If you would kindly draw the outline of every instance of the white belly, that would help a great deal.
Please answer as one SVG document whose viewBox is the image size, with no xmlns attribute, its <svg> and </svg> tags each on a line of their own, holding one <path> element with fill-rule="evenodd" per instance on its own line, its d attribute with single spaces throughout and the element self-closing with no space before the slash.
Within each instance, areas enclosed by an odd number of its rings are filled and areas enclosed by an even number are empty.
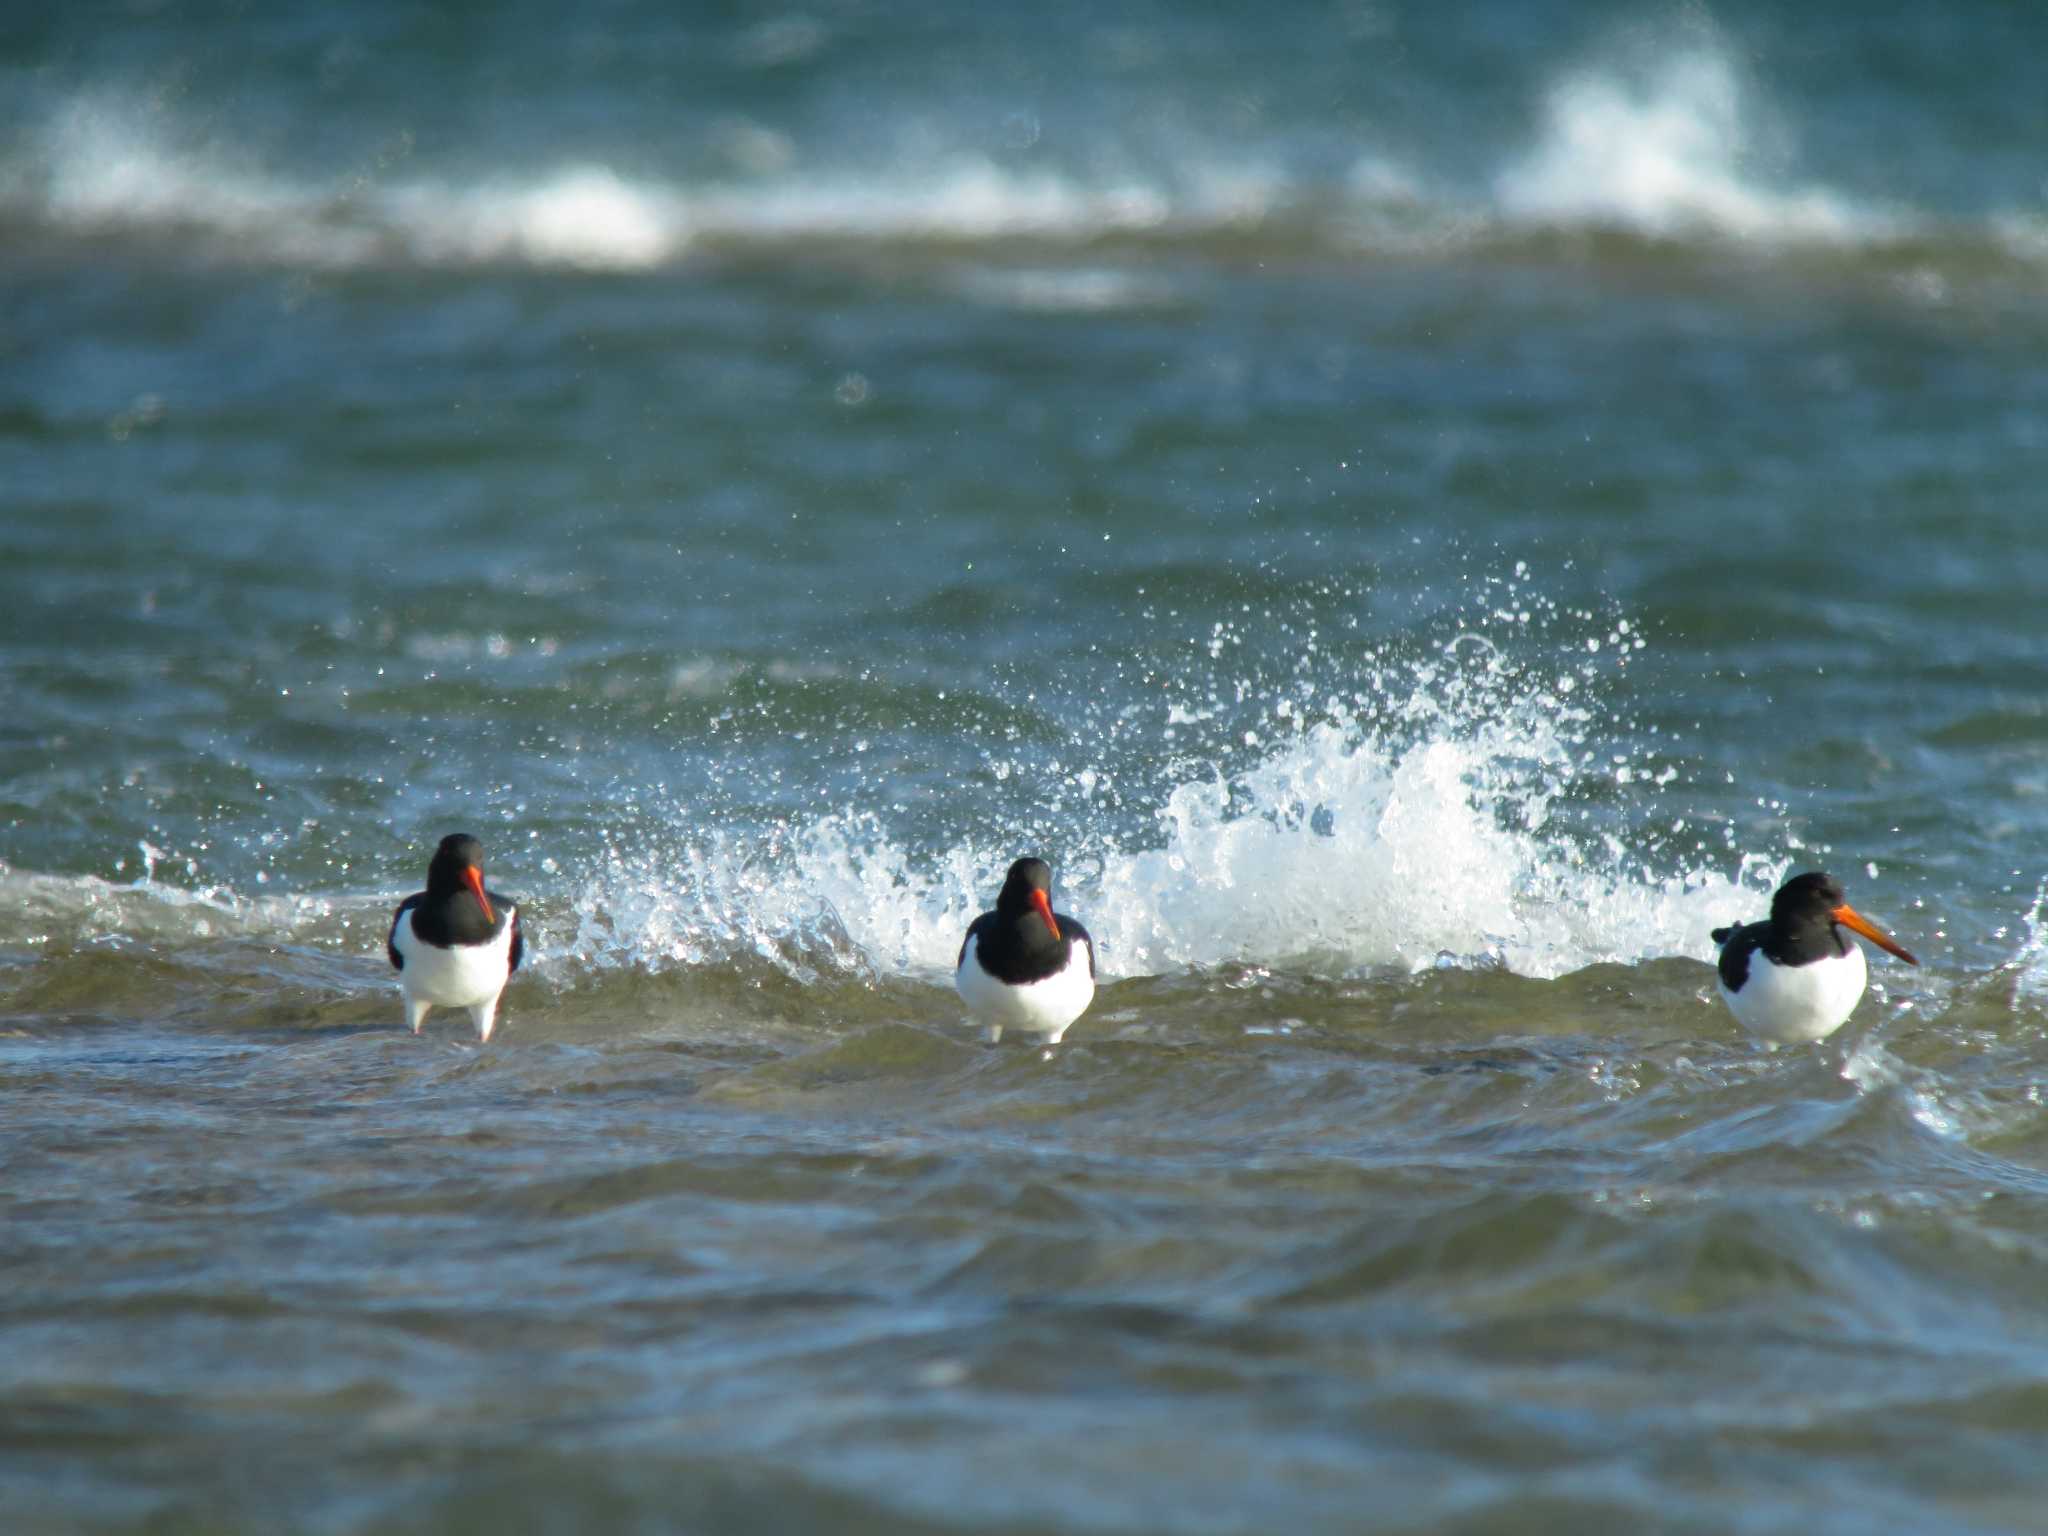
<svg viewBox="0 0 2048 1536">
<path fill-rule="evenodd" d="M 410 914 L 398 925 L 392 941 L 405 961 L 399 980 L 409 1002 L 450 1007 L 474 1007 L 494 1001 L 507 985 L 513 923 L 508 920 L 498 935 L 484 945 L 441 948 L 424 943 L 414 934 Z"/>
<path fill-rule="evenodd" d="M 978 937 L 969 937 L 955 979 L 956 989 L 975 1020 L 995 1030 L 1012 1028 L 1050 1037 L 1054 1043 L 1089 1006 L 1095 991 L 1089 943 L 1076 940 L 1064 968 L 1043 980 L 1017 985 L 1004 984 L 981 967 L 977 953 Z"/>
<path fill-rule="evenodd" d="M 1846 1022 L 1866 988 L 1867 964 L 1861 948 L 1851 941 L 1847 953 L 1799 966 L 1780 966 L 1759 952 L 1751 954 L 1749 973 L 1740 992 L 1731 992 L 1720 983 L 1720 994 L 1743 1027 L 1761 1039 L 1786 1045 L 1823 1039 Z"/>
</svg>

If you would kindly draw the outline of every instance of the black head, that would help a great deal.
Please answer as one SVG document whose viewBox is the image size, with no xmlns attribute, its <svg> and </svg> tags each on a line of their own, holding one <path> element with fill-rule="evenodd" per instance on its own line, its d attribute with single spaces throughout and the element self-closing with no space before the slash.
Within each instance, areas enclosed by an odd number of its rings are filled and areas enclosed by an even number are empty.
<svg viewBox="0 0 2048 1536">
<path fill-rule="evenodd" d="M 1052 885 L 1052 869 L 1048 863 L 1035 857 L 1025 857 L 1014 862 L 1008 872 L 997 902 L 998 910 L 1025 910 L 1033 906 L 1032 892 L 1042 892 L 1049 896 Z"/>
<path fill-rule="evenodd" d="M 1014 919 L 1036 912 L 1055 939 L 1062 937 L 1050 903 L 1052 872 L 1049 864 L 1039 858 L 1027 857 L 1015 861 L 1009 870 L 997 900 L 996 912 L 1001 916 Z"/>
<path fill-rule="evenodd" d="M 1829 875 L 1817 871 L 1800 874 L 1786 881 L 1774 894 L 1771 907 L 1771 922 L 1782 927 L 1817 921 L 1831 921 L 1834 913 L 1846 905 L 1846 895 L 1841 883 Z"/>
<path fill-rule="evenodd" d="M 1810 871 L 1785 882 L 1773 896 L 1770 922 L 1782 941 L 1797 934 L 1831 934 L 1838 947 L 1846 947 L 1847 941 L 1834 932 L 1836 926 L 1844 926 L 1909 964 L 1918 965 L 1917 959 L 1890 936 L 1848 905 L 1842 884 L 1824 873 Z"/>
<path fill-rule="evenodd" d="M 480 841 L 470 834 L 454 833 L 442 839 L 429 865 L 427 890 L 430 897 L 446 897 L 464 889 L 472 893 L 482 909 L 487 922 L 495 923 L 496 919 L 484 887 L 483 872 L 483 850 Z"/>
<path fill-rule="evenodd" d="M 458 888 L 465 884 L 465 872 L 472 868 L 482 870 L 484 856 L 481 841 L 467 833 L 451 833 L 441 840 L 429 865 L 428 882 L 430 890 Z"/>
</svg>

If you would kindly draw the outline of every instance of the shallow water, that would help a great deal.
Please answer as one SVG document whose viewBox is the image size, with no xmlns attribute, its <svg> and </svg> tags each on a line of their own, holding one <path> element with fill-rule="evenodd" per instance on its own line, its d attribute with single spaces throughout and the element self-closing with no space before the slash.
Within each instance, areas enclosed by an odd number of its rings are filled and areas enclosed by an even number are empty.
<svg viewBox="0 0 2048 1536">
<path fill-rule="evenodd" d="M 1090 10 L 497 18 L 377 6 L 43 20 L 0 57 L 0 1198 L 0 1497 L 11 1531 L 1048 1530 L 2031 1529 L 2044 1484 L 2048 809 L 2048 542 L 2040 535 L 2048 298 L 2035 21 L 1722 6 L 1653 22 L 1587 8 L 1099 18 Z M 1871 994 L 1834 1041 L 1772 1054 L 1743 1040 L 1713 995 L 1709 935 L 1803 867 L 1829 867 L 1925 964 L 1873 960 Z M 979 1041 L 948 986 L 959 935 L 1020 851 L 1043 853 L 1099 945 L 1103 990 L 1058 1050 Z M 493 887 L 521 897 L 531 950 L 487 1049 L 451 1014 L 406 1034 L 382 949 L 391 909 L 455 827 L 485 839 Z"/>
</svg>

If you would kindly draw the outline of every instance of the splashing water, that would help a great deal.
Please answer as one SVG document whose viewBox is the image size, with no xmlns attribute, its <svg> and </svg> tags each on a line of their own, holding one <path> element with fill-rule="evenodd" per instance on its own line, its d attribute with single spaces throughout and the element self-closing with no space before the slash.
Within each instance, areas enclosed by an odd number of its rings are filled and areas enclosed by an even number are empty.
<svg viewBox="0 0 2048 1536">
<path fill-rule="evenodd" d="M 1599 70 L 1576 71 L 1559 82 L 1548 97 L 1544 132 L 1527 156 L 1501 173 L 1495 192 L 1509 216 L 1558 224 L 1599 223 L 1665 238 L 1700 229 L 1749 240 L 1847 240 L 1880 234 L 1879 220 L 1822 188 L 1777 189 L 1758 181 L 1748 165 L 1754 154 L 1753 104 L 1727 52 L 1705 44 L 1660 60 L 1641 79 Z"/>
<path fill-rule="evenodd" d="M 1751 915 L 1789 866 L 1782 858 L 1737 858 L 1734 879 L 1694 857 L 1657 870 L 1598 825 L 1588 802 L 1618 782 L 1652 804 L 1677 773 L 1640 754 L 1593 750 L 1602 664 L 1566 616 L 1539 602 L 1537 629 L 1571 628 L 1561 661 L 1530 633 L 1528 597 L 1485 618 L 1516 639 L 1497 642 L 1465 627 L 1418 660 L 1382 653 L 1350 694 L 1324 693 L 1312 678 L 1295 677 L 1250 702 L 1261 728 L 1241 734 L 1258 748 L 1232 766 L 1221 732 L 1243 724 L 1222 705 L 1173 699 L 1161 711 L 1171 730 L 1209 719 L 1215 753 L 1169 786 L 1136 837 L 1067 799 L 1031 823 L 1064 828 L 1063 847 L 1023 847 L 988 831 L 923 852 L 870 810 L 847 808 L 808 823 L 690 831 L 686 809 L 675 806 L 620 832 L 576 896 L 572 962 L 593 968 L 697 966 L 750 954 L 794 976 L 910 974 L 937 981 L 953 964 L 965 924 L 987 904 L 1009 859 L 1029 850 L 1055 857 L 1062 905 L 1089 926 L 1109 979 L 1250 961 L 1349 971 L 1489 964 L 1544 978 L 1600 961 L 1631 962 L 1669 953 L 1709 959 L 1711 927 Z M 1624 666 L 1644 642 L 1623 622 L 1608 632 L 1609 667 Z"/>
<path fill-rule="evenodd" d="M 1457 247 L 1538 227 L 1619 229 L 1665 241 L 1692 238 L 1882 250 L 1903 239 L 1941 238 L 1944 227 L 1921 210 L 1870 206 L 1822 183 L 1790 185 L 1768 173 L 1770 106 L 1711 28 L 1688 26 L 1636 59 L 1594 59 L 1556 75 L 1531 143 L 1503 145 L 1483 185 L 1389 160 L 1382 147 L 1356 144 L 1340 175 L 1316 157 L 1187 133 L 1165 156 L 1142 148 L 1147 135 L 1072 162 L 1023 167 L 907 131 L 882 172 L 760 129 L 739 133 L 744 148 L 724 170 L 649 169 L 623 148 L 463 175 L 430 165 L 407 133 L 348 167 L 265 165 L 248 147 L 162 111 L 139 112 L 123 90 L 85 89 L 27 127 L 21 153 L 0 159 L 0 210 L 34 228 L 169 237 L 213 258 L 333 270 L 415 264 L 434 269 L 505 265 L 625 273 L 666 269 L 708 246 L 791 250 L 863 241 L 991 247 L 1006 262 L 1016 241 L 1076 246 L 1090 261 L 1102 241 L 1195 245 L 1269 229 L 1283 252 L 1305 239 L 1337 250 Z M 1041 278 L 1017 290 L 1027 304 L 1112 303 L 1159 288 L 1123 273 L 1064 291 Z M 2039 223 L 2026 208 L 1990 210 L 1974 236 L 2024 263 L 2039 260 Z"/>
</svg>

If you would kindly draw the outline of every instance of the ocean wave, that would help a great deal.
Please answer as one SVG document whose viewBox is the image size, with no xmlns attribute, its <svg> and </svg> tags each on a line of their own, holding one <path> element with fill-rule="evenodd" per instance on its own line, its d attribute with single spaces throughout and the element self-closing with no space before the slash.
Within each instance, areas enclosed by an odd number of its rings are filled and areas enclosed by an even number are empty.
<svg viewBox="0 0 2048 1536">
<path fill-rule="evenodd" d="M 1701 236 L 1768 244 L 1881 244 L 1898 239 L 1905 229 L 1890 215 L 1857 204 L 1824 186 L 1777 185 L 1757 167 L 1758 104 L 1730 57 L 1719 49 L 1700 47 L 1660 58 L 1646 72 L 1615 68 L 1579 70 L 1566 75 L 1547 93 L 1541 133 L 1528 151 L 1500 173 L 1495 185 L 1498 209 L 1509 221 L 1555 227 L 1608 227 L 1662 240 Z"/>
<path fill-rule="evenodd" d="M 141 850 L 144 873 L 132 882 L 116 882 L 89 875 L 57 875 L 12 868 L 0 861 L 0 948 L 32 953 L 99 946 L 146 945 L 170 949 L 219 940 L 259 938 L 297 940 L 350 915 L 351 899 L 312 894 L 244 896 L 225 884 L 189 886 L 156 877 L 159 851 L 144 843 Z"/>
<path fill-rule="evenodd" d="M 1379 654 L 1339 687 L 1303 674 L 1235 683 L 1242 708 L 1203 696 L 1163 701 L 1154 723 L 1184 760 L 1144 792 L 1151 812 L 1112 806 L 1097 768 L 1060 771 L 1015 822 L 921 842 L 858 803 L 799 822 L 726 819 L 636 791 L 595 857 L 562 860 L 529 909 L 536 969 L 563 982 L 620 970 L 653 973 L 747 963 L 807 985 L 902 978 L 944 984 L 968 921 L 986 906 L 1008 861 L 1028 850 L 1057 861 L 1062 903 L 1095 934 L 1102 973 L 1110 979 L 1266 964 L 1322 975 L 1490 967 L 1533 978 L 1672 955 L 1709 959 L 1712 927 L 1755 914 L 1787 867 L 1785 852 L 1743 854 L 1725 823 L 1691 825 L 1664 800 L 1675 766 L 1607 738 L 1625 735 L 1598 703 L 1606 681 L 1646 644 L 1628 621 L 1567 612 L 1530 590 L 1519 572 L 1480 586 L 1438 639 Z M 222 886 L 180 889 L 203 874 L 145 846 L 143 878 L 130 885 L 0 871 L 8 910 L 0 944 L 44 949 L 136 941 L 169 947 L 262 936 L 378 956 L 396 891 L 249 897 Z"/>
<path fill-rule="evenodd" d="M 1336 260 L 1542 251 L 1560 235 L 1640 242 L 1639 255 L 1738 244 L 1750 251 L 1815 252 L 1938 267 L 1950 249 L 1959 261 L 2048 268 L 2038 219 L 2003 209 L 1960 223 L 1903 207 L 1874 208 L 1826 186 L 1772 173 L 1757 141 L 1770 117 L 1725 53 L 1703 44 L 1647 67 L 1612 64 L 1568 70 L 1549 87 L 1527 142 L 1507 149 L 1489 181 L 1467 188 L 1363 146 L 1340 168 L 1291 164 L 1283 154 L 1186 144 L 1176 156 L 1027 169 L 983 155 L 939 152 L 841 168 L 784 151 L 751 175 L 700 181 L 630 173 L 600 157 L 466 178 L 424 172 L 410 148 L 330 179 L 280 173 L 246 150 L 192 136 L 109 95 L 81 94 L 55 113 L 0 172 L 0 216 L 21 235 L 166 244 L 193 260 L 341 269 L 517 267 L 632 273 L 662 270 L 704 253 L 830 253 L 848 245 L 960 247 L 980 269 L 962 286 L 973 298 L 1020 307 L 1088 310 L 1158 302 L 1158 286 L 1103 260 L 1107 252 L 1138 259 L 1170 253 Z M 1032 268 L 1022 279 L 990 276 L 990 258 Z M 1069 259 L 1086 264 L 1081 277 L 1047 277 Z"/>
<path fill-rule="evenodd" d="M 2023 919 L 2020 945 L 2012 963 L 2014 1004 L 2027 1003 L 2037 1006 L 2048 1006 L 2048 883 L 2036 890 L 2032 903 Z"/>
<path fill-rule="evenodd" d="M 1140 846 L 1072 811 L 1063 818 L 1080 829 L 1059 850 L 965 841 L 934 852 L 908 847 L 865 811 L 848 811 L 765 832 L 692 828 L 684 808 L 631 828 L 572 896 L 577 930 L 567 949 L 590 968 L 693 966 L 744 953 L 806 977 L 904 974 L 943 981 L 968 920 L 985 907 L 1009 859 L 1030 850 L 1057 858 L 1061 902 L 1091 928 L 1104 976 L 1119 978 L 1246 963 L 1342 973 L 1487 966 L 1548 978 L 1600 962 L 1632 963 L 1670 954 L 1710 959 L 1710 929 L 1760 911 L 1789 862 L 1722 849 L 1675 859 L 1660 873 L 1607 837 L 1575 827 L 1565 809 L 1592 779 L 1651 782 L 1659 770 L 1626 754 L 1586 754 L 1595 716 L 1580 704 L 1578 668 L 1537 666 L 1468 634 L 1425 663 L 1388 675 L 1363 696 L 1298 705 L 1279 697 L 1250 767 L 1200 772 L 1169 790 Z M 1631 645 L 1625 625 L 1606 643 Z"/>
<path fill-rule="evenodd" d="M 1108 979 L 1253 963 L 1339 973 L 1479 965 L 1548 978 L 1601 961 L 1631 962 L 1672 954 L 1708 958 L 1707 930 L 1757 909 L 1783 864 L 1747 860 L 1739 881 L 1702 868 L 1661 879 L 1599 865 L 1566 834 L 1543 825 L 1542 792 L 1508 786 L 1554 745 L 1510 727 L 1393 750 L 1353 720 L 1307 728 L 1247 772 L 1183 783 L 1158 812 L 1159 846 L 1124 848 L 1108 832 L 1086 832 L 1061 857 L 1061 902 L 1090 926 Z M 943 984 L 968 921 L 983 908 L 1016 848 L 994 842 L 918 851 L 887 835 L 868 812 L 841 811 L 800 828 L 694 828 L 680 810 L 619 831 L 605 855 L 529 906 L 536 969 L 563 983 L 620 970 L 653 973 L 742 964 L 807 984 L 909 978 Z M 9 912 L 0 943 L 27 956 L 92 949 L 175 953 L 212 944 L 265 941 L 380 957 L 394 892 L 249 897 L 218 887 L 196 892 L 148 878 L 128 884 L 0 869 L 0 894 Z"/>
<path fill-rule="evenodd" d="M 1758 915 L 1802 848 L 1782 827 L 1772 847 L 1741 847 L 1718 787 L 1696 806 L 1683 744 L 1620 719 L 1607 701 L 1650 643 L 1628 618 L 1560 605 L 1522 565 L 1475 580 L 1414 632 L 1373 644 L 1321 645 L 1281 609 L 1245 623 L 1278 627 L 1243 650 L 1244 665 L 1122 703 L 1107 742 L 1097 715 L 1042 723 L 1055 750 L 1030 763 L 986 756 L 996 814 L 970 798 L 931 823 L 883 776 L 819 812 L 768 814 L 741 784 L 737 804 L 689 802 L 651 785 L 617 785 L 609 816 L 521 873 L 534 971 L 570 988 L 608 975 L 704 971 L 738 965 L 804 985 L 946 984 L 966 925 L 987 905 L 1008 862 L 1027 851 L 1056 862 L 1061 904 L 1091 928 L 1103 976 L 1111 980 L 1256 965 L 1321 976 L 1410 974 L 1444 967 L 1550 979 L 1597 964 L 1712 958 L 1711 929 Z M 135 943 L 170 952 L 220 941 L 270 940 L 381 960 L 388 915 L 406 890 L 240 891 L 203 859 L 143 843 L 132 883 L 0 869 L 0 951 L 37 954 Z M 1235 623 L 1213 625 L 1211 656 L 1238 655 Z M 238 833 L 213 828 L 222 849 L 245 845 Z"/>
<path fill-rule="evenodd" d="M 1019 238 L 1065 243 L 1166 230 L 1229 227 L 1257 217 L 1274 188 L 1258 176 L 1207 171 L 1171 188 L 1136 177 L 1099 183 L 1050 172 L 1018 172 L 970 155 L 885 174 L 787 175 L 728 183 L 681 184 L 626 176 L 607 163 L 583 162 L 459 183 L 445 178 L 354 175 L 325 184 L 282 176 L 214 144 L 188 144 L 119 103 L 88 97 L 73 102 L 48 125 L 28 166 L 16 165 L 0 185 L 14 223 L 55 233 L 181 240 L 199 256 L 336 269 L 414 265 L 458 268 L 499 265 L 622 271 L 662 268 L 707 245 L 798 246 L 816 241 L 994 243 Z"/>
</svg>

